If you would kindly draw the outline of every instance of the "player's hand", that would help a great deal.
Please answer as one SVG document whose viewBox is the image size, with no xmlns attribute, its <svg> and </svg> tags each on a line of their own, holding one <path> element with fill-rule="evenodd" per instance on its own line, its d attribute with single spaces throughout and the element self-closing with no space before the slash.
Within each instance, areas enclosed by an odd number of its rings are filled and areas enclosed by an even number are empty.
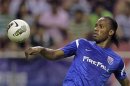
<svg viewBox="0 0 130 86">
<path fill-rule="evenodd" d="M 35 55 L 39 54 L 42 48 L 43 47 L 37 46 L 39 47 L 31 47 L 25 50 L 25 55 L 27 59 L 29 59 L 32 57 L 29 58 L 29 55 Z"/>
</svg>

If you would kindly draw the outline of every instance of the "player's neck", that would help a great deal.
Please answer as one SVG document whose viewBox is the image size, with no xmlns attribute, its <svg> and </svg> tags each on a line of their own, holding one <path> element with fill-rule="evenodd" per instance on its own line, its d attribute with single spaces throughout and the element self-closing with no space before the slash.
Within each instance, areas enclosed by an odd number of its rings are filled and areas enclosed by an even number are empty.
<svg viewBox="0 0 130 86">
<path fill-rule="evenodd" d="M 112 42 L 111 43 L 111 39 L 108 39 L 102 42 L 98 43 L 97 44 L 97 45 L 103 48 L 109 48 L 110 47 Z"/>
</svg>

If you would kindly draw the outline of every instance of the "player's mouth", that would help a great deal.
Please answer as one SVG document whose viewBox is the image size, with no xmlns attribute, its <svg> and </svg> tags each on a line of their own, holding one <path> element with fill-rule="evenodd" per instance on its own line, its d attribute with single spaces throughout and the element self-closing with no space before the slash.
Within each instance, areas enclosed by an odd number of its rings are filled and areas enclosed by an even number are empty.
<svg viewBox="0 0 130 86">
<path fill-rule="evenodd" d="M 97 37 L 98 35 L 95 31 L 93 34 L 93 37 Z"/>
</svg>

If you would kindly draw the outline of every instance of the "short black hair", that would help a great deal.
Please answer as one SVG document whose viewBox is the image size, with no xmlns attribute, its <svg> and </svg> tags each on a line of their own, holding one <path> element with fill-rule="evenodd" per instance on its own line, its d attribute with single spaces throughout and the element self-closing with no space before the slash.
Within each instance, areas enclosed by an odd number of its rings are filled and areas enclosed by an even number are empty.
<svg viewBox="0 0 130 86">
<path fill-rule="evenodd" d="M 111 29 L 114 30 L 115 33 L 113 35 L 111 39 L 111 40 L 118 48 L 119 44 L 119 40 L 117 35 L 116 34 L 116 30 L 117 32 L 118 25 L 115 19 L 112 18 L 108 16 L 104 16 L 106 17 L 102 17 L 109 20 L 110 26 Z"/>
<path fill-rule="evenodd" d="M 118 26 L 118 25 L 115 19 L 111 18 L 112 17 L 104 16 L 106 17 L 102 17 L 109 20 L 110 22 L 109 21 L 110 25 L 110 28 L 114 30 L 115 32 L 117 30 Z"/>
</svg>

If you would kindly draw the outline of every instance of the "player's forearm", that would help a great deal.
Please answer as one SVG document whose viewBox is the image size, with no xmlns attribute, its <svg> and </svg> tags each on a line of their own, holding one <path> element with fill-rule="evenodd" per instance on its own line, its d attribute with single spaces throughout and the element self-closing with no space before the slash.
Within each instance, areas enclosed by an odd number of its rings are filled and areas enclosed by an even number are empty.
<svg viewBox="0 0 130 86">
<path fill-rule="evenodd" d="M 127 81 L 127 82 L 121 84 L 121 86 L 130 86 L 130 82 Z"/>
<path fill-rule="evenodd" d="M 119 81 L 121 85 L 122 86 L 130 86 L 130 82 L 128 78 L 127 78 L 123 80 L 119 80 Z"/>
<path fill-rule="evenodd" d="M 64 51 L 58 50 L 47 48 L 43 48 L 45 47 L 41 48 L 40 54 L 45 58 L 51 60 L 57 60 L 63 57 L 64 53 L 62 52 Z"/>
<path fill-rule="evenodd" d="M 130 82 L 128 78 L 126 78 L 126 80 L 124 84 L 124 85 L 121 86 L 130 86 Z"/>
<path fill-rule="evenodd" d="M 40 52 L 40 53 L 44 58 L 52 60 L 55 59 L 55 50 L 47 48 L 45 48 L 43 47 Z"/>
</svg>

